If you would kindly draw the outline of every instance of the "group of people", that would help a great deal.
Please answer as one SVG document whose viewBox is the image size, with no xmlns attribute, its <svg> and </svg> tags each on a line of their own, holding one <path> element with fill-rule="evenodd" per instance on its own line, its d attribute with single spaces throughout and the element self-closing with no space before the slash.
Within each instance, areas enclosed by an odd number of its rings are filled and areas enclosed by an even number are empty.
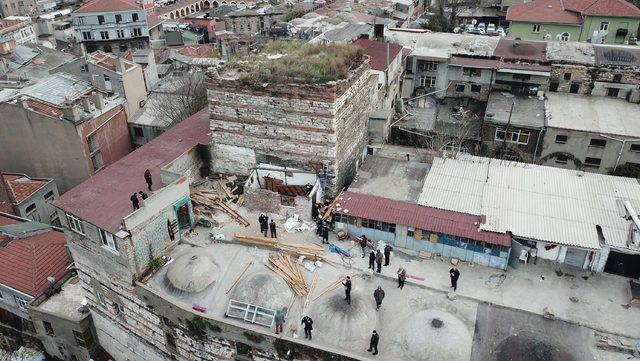
<svg viewBox="0 0 640 361">
<path fill-rule="evenodd" d="M 258 219 L 260 226 L 260 232 L 265 236 L 263 237 L 267 237 L 267 233 L 270 229 L 270 234 L 271 238 L 277 238 L 277 235 L 276 224 L 272 218 L 270 222 L 268 216 L 267 215 L 261 214 L 258 218 Z"/>
<path fill-rule="evenodd" d="M 148 195 L 144 192 L 141 190 L 137 192 L 135 192 L 131 195 L 130 200 L 132 203 L 133 211 L 137 211 L 140 207 L 140 202 L 138 198 L 138 194 L 143 201 L 147 199 Z M 144 173 L 144 178 L 146 183 L 148 187 L 148 191 L 152 191 L 152 184 L 153 184 L 151 172 L 148 168 Z"/>
<path fill-rule="evenodd" d="M 316 221 L 317 230 L 316 231 L 316 235 L 317 235 L 322 237 L 322 244 L 329 244 L 329 239 L 328 241 L 329 235 L 329 228 L 327 222 L 322 220 L 319 216 Z"/>
<path fill-rule="evenodd" d="M 393 249 L 391 245 L 387 244 L 384 248 L 382 253 L 379 249 L 374 252 L 373 249 L 369 251 L 369 269 L 375 270 L 377 273 L 381 273 L 382 266 L 384 260 L 384 266 L 388 266 L 390 261 L 391 252 Z M 361 248 L 363 241 L 361 239 Z M 367 242 L 365 237 L 364 243 Z M 369 247 L 366 244 L 365 247 Z M 362 257 L 364 259 L 364 253 Z M 374 267 L 375 264 L 378 267 Z"/>
</svg>

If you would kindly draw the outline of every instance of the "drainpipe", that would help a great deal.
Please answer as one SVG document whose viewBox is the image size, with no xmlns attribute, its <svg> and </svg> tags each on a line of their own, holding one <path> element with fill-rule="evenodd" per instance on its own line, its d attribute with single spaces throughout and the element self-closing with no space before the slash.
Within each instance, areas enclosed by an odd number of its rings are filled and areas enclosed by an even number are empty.
<svg viewBox="0 0 640 361">
<path fill-rule="evenodd" d="M 604 134 L 600 134 L 598 135 L 604 138 L 616 141 L 623 143 L 622 144 L 618 153 L 618 154 L 614 167 L 612 171 L 616 170 L 626 143 L 628 141 L 640 141 L 640 139 L 636 138 L 624 139 L 615 138 L 610 136 L 602 135 Z"/>
<path fill-rule="evenodd" d="M 541 137 L 542 133 L 545 132 L 546 128 L 545 127 L 541 127 L 539 130 L 539 134 L 537 138 L 536 144 L 534 152 L 533 161 L 534 165 L 536 163 L 536 159 L 538 154 L 539 144 Z"/>
</svg>

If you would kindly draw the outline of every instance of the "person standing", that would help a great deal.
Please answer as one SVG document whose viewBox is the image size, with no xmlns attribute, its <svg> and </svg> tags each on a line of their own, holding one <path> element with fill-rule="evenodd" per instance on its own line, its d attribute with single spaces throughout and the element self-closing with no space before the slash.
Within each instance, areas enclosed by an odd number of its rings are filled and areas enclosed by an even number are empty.
<svg viewBox="0 0 640 361">
<path fill-rule="evenodd" d="M 367 240 L 365 236 L 363 234 L 360 240 L 359 244 L 361 248 L 361 254 L 362 258 L 365 258 L 365 253 L 367 246 Z"/>
<path fill-rule="evenodd" d="M 366 351 L 371 352 L 373 349 L 373 355 L 377 355 L 378 354 L 378 350 L 379 336 L 375 329 L 374 331 L 373 329 L 372 335 L 370 341 L 369 349 Z"/>
<path fill-rule="evenodd" d="M 283 325 L 285 321 L 285 316 L 287 308 L 286 307 L 283 309 L 277 310 L 275 315 L 274 317 L 276 332 L 274 333 L 278 334 L 283 332 Z"/>
<path fill-rule="evenodd" d="M 276 224 L 273 219 L 272 219 L 269 225 L 270 230 L 271 238 L 277 238 L 276 233 Z"/>
<path fill-rule="evenodd" d="M 133 209 L 134 212 L 140 208 L 139 205 L 139 201 L 137 197 L 137 193 L 134 192 L 130 199 L 132 203 Z"/>
<path fill-rule="evenodd" d="M 376 311 L 378 311 L 382 304 L 382 302 L 385 296 L 385 293 L 381 286 L 377 286 L 379 287 L 374 291 L 374 297 L 376 304 Z"/>
<path fill-rule="evenodd" d="M 349 275 L 348 277 L 347 275 L 345 282 L 342 283 L 345 288 L 345 299 L 344 299 L 349 305 L 351 302 L 351 298 L 350 294 L 351 292 L 352 282 Z"/>
<path fill-rule="evenodd" d="M 267 216 L 265 215 L 263 218 L 263 233 L 264 237 L 267 237 L 267 235 L 269 227 L 269 220 Z"/>
<path fill-rule="evenodd" d="M 151 173 L 149 169 L 146 169 L 144 173 L 144 177 L 146 182 L 148 186 L 148 190 L 151 191 L 152 189 L 152 177 Z"/>
<path fill-rule="evenodd" d="M 398 288 L 402 289 L 404 286 L 404 285 L 406 278 L 406 270 L 402 267 L 400 267 L 397 272 L 398 278 Z"/>
<path fill-rule="evenodd" d="M 259 223 L 260 227 L 260 233 L 262 234 L 264 231 L 264 214 L 261 213 L 259 217 L 258 218 Z"/>
<path fill-rule="evenodd" d="M 383 254 L 379 251 L 381 250 L 377 250 L 377 252 L 375 258 L 377 266 L 377 273 L 381 273 L 381 269 L 383 261 Z"/>
<path fill-rule="evenodd" d="M 140 196 L 143 201 L 147 199 L 148 197 L 148 196 L 145 192 L 141 191 L 138 192 Z"/>
<path fill-rule="evenodd" d="M 312 332 L 311 332 L 313 328 L 312 326 L 313 324 L 313 320 L 307 315 L 302 319 L 301 324 L 304 325 L 305 338 L 311 340 L 312 338 Z"/>
<path fill-rule="evenodd" d="M 459 270 L 455 267 L 454 267 L 450 269 L 451 288 L 453 288 L 455 292 L 457 289 L 457 282 L 460 275 L 460 274 Z"/>
<path fill-rule="evenodd" d="M 388 266 L 389 264 L 390 258 L 390 254 L 393 249 L 389 244 L 387 244 L 384 249 L 384 266 Z"/>
<path fill-rule="evenodd" d="M 375 270 L 374 265 L 376 257 L 376 255 L 374 251 L 372 249 L 369 253 L 369 269 Z"/>
<path fill-rule="evenodd" d="M 317 229 L 316 231 L 316 235 L 318 236 L 322 236 L 323 227 L 323 223 L 322 219 L 318 218 L 318 220 L 316 222 Z"/>
<path fill-rule="evenodd" d="M 329 239 L 329 229 L 327 225 L 325 225 L 327 224 L 323 225 L 322 236 L 322 241 L 323 245 L 325 243 L 329 244 L 328 237 Z"/>
</svg>

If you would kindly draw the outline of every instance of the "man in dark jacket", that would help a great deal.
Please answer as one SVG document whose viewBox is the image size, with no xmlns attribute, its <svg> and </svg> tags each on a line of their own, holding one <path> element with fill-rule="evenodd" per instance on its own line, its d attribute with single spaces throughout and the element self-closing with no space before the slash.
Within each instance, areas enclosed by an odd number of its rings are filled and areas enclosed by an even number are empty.
<svg viewBox="0 0 640 361">
<path fill-rule="evenodd" d="M 361 248 L 361 255 L 363 259 L 365 257 L 365 253 L 367 245 L 367 240 L 365 236 L 363 234 L 360 240 L 359 244 Z"/>
<path fill-rule="evenodd" d="M 377 273 L 381 273 L 381 269 L 383 261 L 383 255 L 380 251 L 378 249 L 375 258 L 377 266 Z"/>
<path fill-rule="evenodd" d="M 376 302 L 376 311 L 378 311 L 381 306 L 383 300 L 385 296 L 385 293 L 381 286 L 377 286 L 379 287 L 374 291 L 374 298 Z"/>
<path fill-rule="evenodd" d="M 137 193 L 134 192 L 130 199 L 132 203 L 133 209 L 133 211 L 135 211 L 140 208 L 139 205 L 139 201 L 137 197 Z"/>
<path fill-rule="evenodd" d="M 278 334 L 283 332 L 283 325 L 285 321 L 285 316 L 287 309 L 287 307 L 285 307 L 282 309 L 277 310 L 275 316 L 274 315 L 275 327 L 275 333 Z"/>
<path fill-rule="evenodd" d="M 378 353 L 378 349 L 379 337 L 378 333 L 374 330 L 371 337 L 370 342 L 369 348 L 367 351 L 371 352 L 373 349 L 373 355 L 377 355 Z"/>
<path fill-rule="evenodd" d="M 329 235 L 329 229 L 327 225 L 325 225 L 323 226 L 322 235 L 322 242 L 323 244 L 326 243 L 328 244 L 330 242 L 328 241 Z"/>
<path fill-rule="evenodd" d="M 389 264 L 390 258 L 390 254 L 393 249 L 390 245 L 387 244 L 384 249 L 384 266 L 388 266 Z"/>
<path fill-rule="evenodd" d="M 148 197 L 148 196 L 145 192 L 141 191 L 138 192 L 140 196 L 143 201 L 147 199 Z"/>
<path fill-rule="evenodd" d="M 352 281 L 350 280 L 350 276 L 347 276 L 345 282 L 342 283 L 345 288 L 345 298 L 344 300 L 349 304 L 351 303 L 351 299 L 350 294 L 352 285 Z"/>
<path fill-rule="evenodd" d="M 451 288 L 453 288 L 455 292 L 457 288 L 457 282 L 460 275 L 460 274 L 459 270 L 455 267 L 454 267 L 451 269 L 450 270 Z"/>
<path fill-rule="evenodd" d="M 273 218 L 269 224 L 270 231 L 271 235 L 271 238 L 277 238 L 276 231 L 276 225 Z M 266 235 L 266 230 L 265 232 L 265 237 Z"/>
<path fill-rule="evenodd" d="M 369 253 L 369 268 L 373 270 L 375 270 L 374 266 L 375 262 L 376 256 L 375 252 L 372 249 Z"/>
<path fill-rule="evenodd" d="M 306 316 L 302 319 L 301 324 L 304 325 L 305 338 L 311 340 L 312 336 L 312 334 L 311 332 L 313 328 L 312 326 L 313 324 L 313 320 L 308 316 Z"/>
<path fill-rule="evenodd" d="M 323 227 L 323 223 L 322 219 L 318 218 L 318 220 L 316 222 L 317 229 L 316 231 L 316 235 L 321 236 L 322 236 Z"/>
<path fill-rule="evenodd" d="M 260 233 L 263 234 L 264 232 L 264 214 L 261 213 L 259 217 L 258 218 L 259 223 L 260 227 Z"/>
<path fill-rule="evenodd" d="M 147 169 L 146 171 L 145 169 L 144 176 L 145 180 L 148 186 L 148 190 L 151 191 L 152 183 L 152 177 L 151 173 L 149 169 Z"/>
</svg>

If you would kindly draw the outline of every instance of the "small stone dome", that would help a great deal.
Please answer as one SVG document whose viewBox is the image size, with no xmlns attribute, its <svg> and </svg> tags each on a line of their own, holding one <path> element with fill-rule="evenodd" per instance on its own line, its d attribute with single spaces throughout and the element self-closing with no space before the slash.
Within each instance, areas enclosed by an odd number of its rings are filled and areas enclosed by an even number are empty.
<svg viewBox="0 0 640 361">
<path fill-rule="evenodd" d="M 248 303 L 275 310 L 282 308 L 287 306 L 291 296 L 292 292 L 290 288 L 281 277 L 273 273 L 256 272 L 241 280 L 234 289 L 231 295 L 231 299 L 242 302 Z"/>
<path fill-rule="evenodd" d="M 336 337 L 345 342 L 362 342 L 363 333 L 357 332 L 353 332 L 353 330 L 365 330 L 369 336 L 376 325 L 378 315 L 373 304 L 373 298 L 368 295 L 364 295 L 359 289 L 351 293 L 351 304 L 347 304 L 344 300 L 345 293 L 341 287 L 323 296 L 314 303 L 309 314 L 314 320 L 317 329 L 322 329 L 331 330 Z"/>
<path fill-rule="evenodd" d="M 202 291 L 219 278 L 219 268 L 209 259 L 194 252 L 190 252 L 177 258 L 169 267 L 166 276 L 172 286 L 179 290 L 193 293 Z"/>
</svg>

